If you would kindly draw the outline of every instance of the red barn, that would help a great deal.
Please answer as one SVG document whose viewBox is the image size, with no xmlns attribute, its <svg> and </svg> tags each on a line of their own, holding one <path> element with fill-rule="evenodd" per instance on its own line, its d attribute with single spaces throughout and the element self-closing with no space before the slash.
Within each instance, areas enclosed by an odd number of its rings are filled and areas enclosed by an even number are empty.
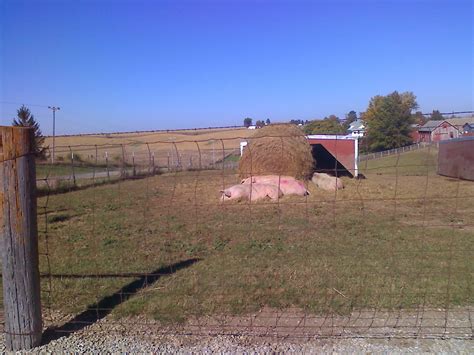
<svg viewBox="0 0 474 355">
<path fill-rule="evenodd" d="M 457 138 L 462 134 L 457 127 L 445 120 L 441 121 L 434 120 L 430 120 L 418 129 L 418 135 L 411 136 L 418 139 L 416 142 L 437 142 Z"/>
</svg>

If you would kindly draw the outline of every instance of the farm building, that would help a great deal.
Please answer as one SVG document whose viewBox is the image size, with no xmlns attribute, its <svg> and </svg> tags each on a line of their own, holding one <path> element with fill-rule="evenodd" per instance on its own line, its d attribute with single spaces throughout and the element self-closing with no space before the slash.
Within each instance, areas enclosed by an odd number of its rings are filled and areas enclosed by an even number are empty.
<svg viewBox="0 0 474 355">
<path fill-rule="evenodd" d="M 464 117 L 462 118 L 454 118 L 446 119 L 445 121 L 451 124 L 455 127 L 461 132 L 463 131 L 463 128 L 465 124 L 467 124 L 474 125 L 474 117 Z"/>
<path fill-rule="evenodd" d="M 446 141 L 441 141 L 439 145 L 438 162 L 438 174 L 454 178 L 458 178 L 468 180 L 474 180 L 474 137 L 463 137 L 459 138 Z"/>
<path fill-rule="evenodd" d="M 358 138 L 350 136 L 334 135 L 308 135 L 307 138 L 312 148 L 313 157 L 315 158 L 316 162 L 315 171 L 330 172 L 337 168 L 337 175 L 344 175 L 352 177 L 358 177 Z"/>
<path fill-rule="evenodd" d="M 363 120 L 362 119 L 358 119 L 353 122 L 350 125 L 348 129 L 348 131 L 352 137 L 359 138 L 363 137 L 365 133 L 366 126 Z"/>
<path fill-rule="evenodd" d="M 353 177 L 358 177 L 358 139 L 352 136 L 332 135 L 309 135 L 307 137 L 308 141 L 312 148 L 312 154 L 316 161 L 315 170 L 318 171 L 332 173 L 337 169 L 337 175 L 343 175 Z M 240 151 L 242 156 L 244 150 L 248 143 L 247 141 L 242 141 L 240 144 Z"/>
<path fill-rule="evenodd" d="M 414 127 L 414 131 L 412 133 L 412 137 L 415 143 L 424 142 L 439 142 L 439 141 L 452 139 L 460 137 L 464 133 L 470 133 L 464 131 L 470 127 L 474 127 L 474 117 L 468 117 L 466 118 L 454 118 L 442 120 L 432 120 L 428 121 L 422 126 Z"/>
<path fill-rule="evenodd" d="M 412 123 L 411 128 L 410 136 L 415 143 L 420 142 L 420 137 L 419 130 L 421 126 L 422 125 L 417 124 L 413 124 Z"/>
<path fill-rule="evenodd" d="M 434 120 L 430 120 L 422 126 L 418 128 L 418 134 L 413 138 L 417 138 L 417 142 L 437 142 L 457 138 L 460 136 L 460 130 L 452 124 L 446 120 L 438 121 Z"/>
<path fill-rule="evenodd" d="M 466 123 L 463 125 L 462 132 L 464 134 L 469 134 L 474 133 L 474 123 Z"/>
</svg>

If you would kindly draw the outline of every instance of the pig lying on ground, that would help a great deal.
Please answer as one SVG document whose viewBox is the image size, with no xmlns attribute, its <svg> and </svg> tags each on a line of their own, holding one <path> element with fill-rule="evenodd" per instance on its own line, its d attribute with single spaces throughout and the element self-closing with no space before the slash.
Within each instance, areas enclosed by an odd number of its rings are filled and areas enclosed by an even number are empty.
<svg viewBox="0 0 474 355">
<path fill-rule="evenodd" d="M 273 200 L 277 200 L 279 198 L 283 196 L 282 191 L 276 186 L 270 184 L 258 183 L 248 184 L 235 185 L 221 191 L 222 194 L 221 199 L 222 201 L 235 200 L 247 199 L 252 201 L 256 201 L 268 197 Z"/>
<path fill-rule="evenodd" d="M 334 191 L 345 188 L 341 179 L 324 173 L 314 173 L 313 175 L 312 182 L 318 187 L 325 190 L 330 191 Z"/>
<path fill-rule="evenodd" d="M 284 195 L 295 195 L 304 196 L 309 195 L 309 191 L 305 187 L 304 183 L 295 179 L 294 177 L 288 176 L 268 175 L 263 176 L 254 176 L 250 178 L 247 178 L 241 181 L 241 184 L 251 184 L 260 183 L 273 185 L 279 187 L 283 194 Z"/>
</svg>

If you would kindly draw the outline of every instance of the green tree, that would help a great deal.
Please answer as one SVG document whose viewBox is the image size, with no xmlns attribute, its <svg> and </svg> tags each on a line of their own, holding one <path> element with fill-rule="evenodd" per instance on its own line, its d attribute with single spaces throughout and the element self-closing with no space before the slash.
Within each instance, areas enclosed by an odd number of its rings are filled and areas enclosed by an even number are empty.
<svg viewBox="0 0 474 355">
<path fill-rule="evenodd" d="M 304 128 L 304 132 L 307 134 L 336 134 L 344 132 L 344 129 L 338 117 L 334 115 L 330 115 L 329 117 L 326 117 L 322 120 L 314 120 L 309 122 Z"/>
<path fill-rule="evenodd" d="M 252 120 L 253 122 L 252 118 L 246 117 L 248 118 L 245 118 L 243 122 L 245 127 L 247 128 L 252 125 Z"/>
<path fill-rule="evenodd" d="M 421 111 L 416 111 L 414 115 L 413 113 L 414 124 L 415 123 L 421 126 L 422 125 L 424 125 L 427 121 L 426 117 L 425 117 Z"/>
<path fill-rule="evenodd" d="M 368 108 L 364 114 L 363 118 L 367 125 L 367 143 L 370 151 L 378 151 L 401 147 L 413 142 L 410 134 L 412 129 L 411 126 L 415 121 L 411 113 L 418 107 L 415 96 L 412 92 L 399 93 L 395 91 L 387 96 L 375 96 L 370 100 Z"/>
<path fill-rule="evenodd" d="M 353 110 L 350 111 L 350 112 L 346 114 L 346 118 L 343 125 L 344 131 L 348 131 L 347 130 L 350 126 L 350 124 L 358 119 L 357 113 Z"/>
<path fill-rule="evenodd" d="M 263 128 L 261 127 L 265 126 L 265 122 L 262 120 L 257 120 L 255 125 L 256 125 L 257 128 Z"/>
<path fill-rule="evenodd" d="M 304 123 L 304 121 L 299 119 L 291 119 L 289 123 L 292 124 L 299 125 L 299 124 L 303 125 Z"/>
<path fill-rule="evenodd" d="M 12 126 L 28 127 L 33 128 L 35 137 L 34 148 L 35 153 L 40 157 L 44 157 L 45 148 L 43 146 L 45 138 L 42 134 L 39 124 L 34 118 L 29 109 L 23 104 L 17 111 L 17 117 L 13 118 Z"/>
<path fill-rule="evenodd" d="M 443 115 L 441 114 L 439 110 L 433 110 L 430 117 L 430 120 L 443 120 L 445 119 Z"/>
</svg>

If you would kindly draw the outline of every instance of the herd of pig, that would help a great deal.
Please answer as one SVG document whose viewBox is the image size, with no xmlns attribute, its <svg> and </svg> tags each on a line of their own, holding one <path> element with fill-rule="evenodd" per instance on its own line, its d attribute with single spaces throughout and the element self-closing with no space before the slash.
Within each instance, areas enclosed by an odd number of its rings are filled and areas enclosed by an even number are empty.
<svg viewBox="0 0 474 355">
<path fill-rule="evenodd" d="M 277 200 L 285 195 L 292 195 L 305 196 L 310 194 L 306 188 L 304 183 L 290 176 L 267 175 L 265 176 L 253 176 L 250 178 L 243 179 L 239 185 L 235 185 L 220 191 L 222 201 L 235 200 L 246 200 L 255 201 L 267 198 L 273 200 Z M 314 173 L 311 181 L 319 188 L 329 191 L 335 191 L 344 188 L 342 180 L 324 173 Z"/>
</svg>

